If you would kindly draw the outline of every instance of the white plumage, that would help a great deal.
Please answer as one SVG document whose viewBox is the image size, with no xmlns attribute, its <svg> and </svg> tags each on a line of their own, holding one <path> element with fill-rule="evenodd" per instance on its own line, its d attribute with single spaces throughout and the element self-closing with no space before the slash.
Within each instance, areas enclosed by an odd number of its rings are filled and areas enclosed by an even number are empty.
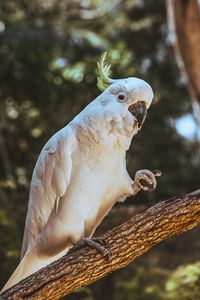
<svg viewBox="0 0 200 300">
<path fill-rule="evenodd" d="M 130 145 L 132 137 L 137 133 L 140 125 L 137 118 L 129 110 L 131 106 L 139 101 L 143 101 L 147 109 L 150 105 L 153 97 L 152 89 L 145 81 L 135 78 L 128 78 L 123 80 L 116 80 L 101 94 L 93 101 L 65 127 L 55 134 L 46 144 L 40 154 L 33 173 L 31 184 L 29 202 L 22 249 L 22 260 L 14 273 L 4 287 L 4 290 L 65 254 L 74 245 L 84 237 L 91 237 L 97 227 L 111 208 L 116 202 L 125 200 L 127 196 L 134 195 L 141 189 L 148 190 L 147 186 L 143 186 L 139 181 L 143 179 L 155 188 L 156 184 L 155 176 L 149 170 L 137 171 L 134 183 L 129 176 L 126 169 L 125 155 Z"/>
</svg>

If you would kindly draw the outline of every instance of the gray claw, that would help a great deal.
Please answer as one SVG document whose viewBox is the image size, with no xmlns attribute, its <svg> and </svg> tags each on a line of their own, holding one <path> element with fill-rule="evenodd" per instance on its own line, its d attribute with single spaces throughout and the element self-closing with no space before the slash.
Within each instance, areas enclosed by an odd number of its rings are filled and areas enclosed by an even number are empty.
<svg viewBox="0 0 200 300">
<path fill-rule="evenodd" d="M 106 252 L 106 244 L 104 240 L 100 238 L 94 238 L 90 239 L 88 238 L 84 238 L 78 242 L 75 246 L 68 251 L 68 254 L 74 253 L 75 252 L 83 247 L 87 246 L 97 250 L 97 251 L 101 253 L 101 254 L 107 262 L 109 258 L 109 257 L 107 253 Z"/>
<path fill-rule="evenodd" d="M 147 190 L 150 191 L 150 192 L 154 190 L 155 188 L 155 187 L 153 183 L 151 184 L 149 184 L 146 180 L 142 179 L 138 181 L 140 182 L 139 183 L 143 186 L 145 186 L 149 189 Z"/>
<path fill-rule="evenodd" d="M 93 240 L 93 241 L 99 244 L 105 248 L 106 247 L 106 243 L 104 239 L 97 237 L 95 237 L 91 239 Z"/>
</svg>

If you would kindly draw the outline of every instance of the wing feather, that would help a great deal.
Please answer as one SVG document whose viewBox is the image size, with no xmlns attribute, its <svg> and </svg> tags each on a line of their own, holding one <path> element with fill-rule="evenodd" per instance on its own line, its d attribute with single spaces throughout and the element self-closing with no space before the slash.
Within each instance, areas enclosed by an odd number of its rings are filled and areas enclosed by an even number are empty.
<svg viewBox="0 0 200 300">
<path fill-rule="evenodd" d="M 24 236 L 22 245 L 21 258 L 22 259 L 26 252 L 33 244 L 36 237 L 43 229 L 47 222 L 52 210 L 57 208 L 59 200 L 66 192 L 70 181 L 72 166 L 72 153 L 76 139 L 71 129 L 67 126 L 55 134 L 46 144 L 42 150 L 37 161 L 32 177 L 29 198 L 28 210 L 26 220 Z"/>
</svg>

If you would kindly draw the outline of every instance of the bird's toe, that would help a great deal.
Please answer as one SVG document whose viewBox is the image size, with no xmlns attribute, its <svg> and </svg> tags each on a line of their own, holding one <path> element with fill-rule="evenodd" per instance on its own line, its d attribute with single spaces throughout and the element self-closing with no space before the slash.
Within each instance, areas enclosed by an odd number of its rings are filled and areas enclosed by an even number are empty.
<svg viewBox="0 0 200 300">
<path fill-rule="evenodd" d="M 109 257 L 106 248 L 106 242 L 101 238 L 91 238 L 93 239 L 87 238 L 83 238 L 72 248 L 68 251 L 68 255 L 69 254 L 73 253 L 86 246 L 90 247 L 91 248 L 95 249 L 103 256 L 106 261 L 108 261 Z"/>
</svg>

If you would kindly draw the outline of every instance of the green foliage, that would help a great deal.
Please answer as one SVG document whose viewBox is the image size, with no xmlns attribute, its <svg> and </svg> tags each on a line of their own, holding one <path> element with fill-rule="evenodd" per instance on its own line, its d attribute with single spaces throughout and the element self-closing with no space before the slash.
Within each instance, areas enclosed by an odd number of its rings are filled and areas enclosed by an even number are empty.
<svg viewBox="0 0 200 300">
<path fill-rule="evenodd" d="M 200 289 L 199 285 L 200 275 L 200 262 L 195 263 L 181 266 L 177 268 L 173 271 L 166 270 L 159 268 L 152 269 L 147 272 L 144 267 L 139 267 L 134 270 L 134 274 L 131 278 L 124 280 L 116 284 L 115 291 L 115 300 L 131 300 L 133 299 L 142 300 L 200 300 Z"/>
<path fill-rule="evenodd" d="M 185 265 L 178 268 L 172 274 L 167 281 L 165 287 L 166 298 L 164 299 L 171 300 L 181 299 L 184 300 L 199 300 L 200 298 L 200 284 L 199 286 L 200 278 L 200 262 L 195 262 L 197 263 Z"/>
<path fill-rule="evenodd" d="M 161 300 L 160 294 L 161 295 L 162 294 L 162 290 L 164 285 L 164 281 L 166 277 L 166 271 L 159 269 L 153 269 L 148 272 L 147 273 L 145 267 L 140 267 L 135 270 L 134 274 L 131 279 L 126 280 L 119 283 L 116 290 L 116 300 L 130 300 L 134 299 L 141 300 Z"/>
</svg>

